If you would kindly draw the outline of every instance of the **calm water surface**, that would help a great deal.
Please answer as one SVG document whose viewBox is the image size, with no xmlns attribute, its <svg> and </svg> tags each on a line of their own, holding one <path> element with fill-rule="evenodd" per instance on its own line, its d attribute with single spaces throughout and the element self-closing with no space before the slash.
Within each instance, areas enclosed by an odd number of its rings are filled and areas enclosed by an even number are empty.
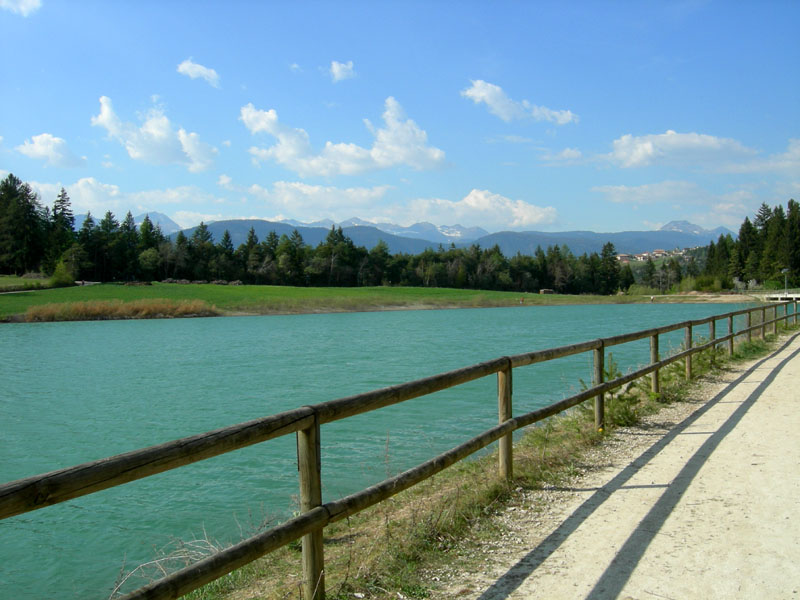
<svg viewBox="0 0 800 600">
<path fill-rule="evenodd" d="M 58 469 L 309 404 L 333 399 L 431 375 L 497 357 L 582 341 L 735 310 L 734 304 L 531 307 L 174 320 L 0 325 L 0 483 Z M 287 437 L 35 512 L 0 521 L 0 598 L 108 598 L 120 571 L 148 561 L 171 542 L 207 536 L 222 543 L 236 542 L 266 522 L 281 519 L 296 509 L 298 488 L 294 436 Z M 496 379 L 488 379 L 322 427 L 323 492 L 325 501 L 345 495 L 430 458 L 496 423 Z M 514 410 L 517 415 L 580 390 L 580 379 L 591 379 L 591 353 L 514 371 Z M 611 349 L 623 372 L 648 360 L 647 340 Z M 662 351 L 679 347 L 683 333 L 662 340 Z"/>
</svg>

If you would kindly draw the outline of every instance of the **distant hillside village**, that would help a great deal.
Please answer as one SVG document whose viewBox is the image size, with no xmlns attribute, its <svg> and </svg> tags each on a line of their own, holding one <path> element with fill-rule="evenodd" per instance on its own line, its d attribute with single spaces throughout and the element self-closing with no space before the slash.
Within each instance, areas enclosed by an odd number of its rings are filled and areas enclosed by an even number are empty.
<svg viewBox="0 0 800 600">
<path fill-rule="evenodd" d="M 77 280 L 108 282 L 160 281 L 237 283 L 303 286 L 422 286 L 537 292 L 544 289 L 564 294 L 621 294 L 638 285 L 637 292 L 701 289 L 731 289 L 738 280 L 774 286 L 787 280 L 800 283 L 800 210 L 793 199 L 786 208 L 762 206 L 752 223 L 746 218 L 735 241 L 729 233 L 703 247 L 619 254 L 611 241 L 604 242 L 599 251 L 578 251 L 571 245 L 555 243 L 530 247 L 532 237 L 510 231 L 506 239 L 524 240 L 513 253 L 503 249 L 496 234 L 487 235 L 468 245 L 433 246 L 420 240 L 421 252 L 392 251 L 377 229 L 358 226 L 347 231 L 380 236 L 368 247 L 357 243 L 338 226 L 302 230 L 319 237 L 310 244 L 296 226 L 279 235 L 274 228 L 259 236 L 253 223 L 237 245 L 226 227 L 216 239 L 209 226 L 202 223 L 197 227 L 168 237 L 147 215 L 138 226 L 129 211 L 121 223 L 109 210 L 98 223 L 88 214 L 77 231 L 68 193 L 62 188 L 51 208 L 43 206 L 29 185 L 10 174 L 0 184 L 0 273 L 17 274 L 43 272 L 57 285 L 71 285 Z M 601 235 L 588 232 L 569 232 L 577 242 Z M 542 234 L 546 240 L 558 234 Z"/>
<path fill-rule="evenodd" d="M 667 259 L 671 257 L 682 259 L 686 258 L 691 252 L 695 251 L 700 247 L 675 249 L 671 250 L 657 249 L 652 251 L 633 254 L 619 253 L 616 258 L 620 263 L 625 264 L 632 262 L 645 262 L 649 259 L 654 261 L 663 259 Z"/>
</svg>

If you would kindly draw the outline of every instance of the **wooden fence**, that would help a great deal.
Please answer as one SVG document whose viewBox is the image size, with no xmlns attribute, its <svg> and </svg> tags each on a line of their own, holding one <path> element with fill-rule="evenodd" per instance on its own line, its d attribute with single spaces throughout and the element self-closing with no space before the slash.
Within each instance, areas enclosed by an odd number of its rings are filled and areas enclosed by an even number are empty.
<svg viewBox="0 0 800 600">
<path fill-rule="evenodd" d="M 301 537 L 302 550 L 304 598 L 320 600 L 325 594 L 322 534 L 325 526 L 355 514 L 426 479 L 492 443 L 499 440 L 499 470 L 506 479 L 512 478 L 512 433 L 594 397 L 595 427 L 604 428 L 604 394 L 640 377 L 650 375 L 652 392 L 659 392 L 659 370 L 676 361 L 685 360 L 685 377 L 692 378 L 692 355 L 726 343 L 728 353 L 733 354 L 735 337 L 742 336 L 751 341 L 754 332 L 763 339 L 769 325 L 776 334 L 779 321 L 797 323 L 797 301 L 788 301 L 570 345 L 502 357 L 438 375 L 361 394 L 307 406 L 201 434 L 48 473 L 6 483 L 0 486 L 0 519 L 32 511 L 292 433 L 297 433 L 301 508 L 300 515 L 125 595 L 124 600 L 177 598 Z M 321 504 L 320 429 L 322 425 L 466 383 L 497 373 L 499 425 L 411 469 L 341 499 Z M 512 413 L 512 372 L 516 368 L 590 351 L 593 355 L 593 387 L 542 408 L 515 417 Z M 650 364 L 610 381 L 603 381 L 605 347 L 650 338 Z M 659 335 L 684 329 L 684 349 L 663 360 L 659 354 Z M 708 324 L 708 342 L 695 346 L 692 340 L 697 327 Z M 727 334 L 716 337 L 716 323 L 727 320 Z M 734 317 L 744 315 L 745 326 L 735 332 Z"/>
</svg>

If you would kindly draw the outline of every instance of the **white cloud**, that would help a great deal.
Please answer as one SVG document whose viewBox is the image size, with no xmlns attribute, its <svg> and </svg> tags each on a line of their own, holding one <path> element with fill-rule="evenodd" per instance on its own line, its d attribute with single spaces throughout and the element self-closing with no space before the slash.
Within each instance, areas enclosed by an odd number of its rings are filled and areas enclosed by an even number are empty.
<svg viewBox="0 0 800 600">
<path fill-rule="evenodd" d="M 746 215 L 752 217 L 755 213 L 762 200 L 750 190 L 740 189 L 728 193 L 716 196 L 711 196 L 710 202 L 705 211 L 696 213 L 690 216 L 691 221 L 707 228 L 713 228 L 723 225 L 737 233 Z"/>
<path fill-rule="evenodd" d="M 508 143 L 517 144 L 529 144 L 534 142 L 533 139 L 522 136 L 512 134 L 510 135 L 503 135 L 498 138 L 491 141 L 503 141 Z"/>
<path fill-rule="evenodd" d="M 621 203 L 638 205 L 664 203 L 697 203 L 700 198 L 708 195 L 694 183 L 686 181 L 666 181 L 658 183 L 635 186 L 618 185 L 614 186 L 601 186 L 593 187 L 591 191 L 603 194 L 608 201 L 615 203 Z"/>
<path fill-rule="evenodd" d="M 30 158 L 46 161 L 47 165 L 59 167 L 78 167 L 86 164 L 86 158 L 74 155 L 69 149 L 65 140 L 47 133 L 33 136 L 30 141 L 26 140 L 23 144 L 16 147 L 15 149 L 22 154 Z"/>
<path fill-rule="evenodd" d="M 741 188 L 722 194 L 712 193 L 693 182 L 685 181 L 666 181 L 658 183 L 635 186 L 600 186 L 592 188 L 593 192 L 602 193 L 609 202 L 629 204 L 634 208 L 645 205 L 661 204 L 673 211 L 681 211 L 689 221 L 710 229 L 723 224 L 737 231 L 745 216 L 752 215 L 761 201 L 761 197 L 748 188 Z"/>
<path fill-rule="evenodd" d="M 341 63 L 336 61 L 332 61 L 329 71 L 332 79 L 334 83 L 344 80 L 354 78 L 356 75 L 353 65 L 353 61 L 349 61 L 346 63 Z"/>
<path fill-rule="evenodd" d="M 26 17 L 35 12 L 41 7 L 41 0 L 0 0 L 0 8 L 11 12 Z"/>
<path fill-rule="evenodd" d="M 276 181 L 270 189 L 256 184 L 251 185 L 246 191 L 251 195 L 266 202 L 273 211 L 291 214 L 294 218 L 305 221 L 311 221 L 329 218 L 336 220 L 344 220 L 367 210 L 374 211 L 376 203 L 382 200 L 390 187 L 386 186 L 341 188 L 330 186 L 309 185 L 301 182 Z M 230 187 L 231 181 L 226 182 Z"/>
<path fill-rule="evenodd" d="M 526 100 L 516 101 L 507 96 L 500 86 L 480 80 L 471 80 L 472 86 L 462 91 L 461 95 L 472 100 L 477 104 L 484 103 L 492 114 L 507 122 L 520 119 L 531 118 L 537 121 L 546 121 L 561 125 L 573 122 L 578 123 L 578 116 L 568 110 L 553 110 L 546 107 L 535 105 Z"/>
<path fill-rule="evenodd" d="M 555 154 L 547 152 L 543 155 L 543 159 L 550 162 L 566 164 L 567 163 L 572 163 L 582 158 L 582 153 L 579 149 L 573 148 L 566 148 Z"/>
<path fill-rule="evenodd" d="M 193 62 L 191 58 L 189 58 L 180 63 L 176 71 L 193 79 L 201 78 L 214 87 L 219 88 L 219 76 L 215 70 Z"/>
<path fill-rule="evenodd" d="M 790 139 L 785 152 L 773 155 L 764 159 L 758 159 L 738 164 L 731 164 L 723 170 L 729 172 L 741 173 L 764 172 L 774 172 L 785 173 L 795 177 L 800 176 L 800 139 Z"/>
<path fill-rule="evenodd" d="M 169 120 L 160 108 L 154 107 L 149 110 L 139 127 L 132 123 L 121 121 L 114 111 L 110 97 L 102 96 L 100 100 L 100 113 L 91 119 L 92 125 L 105 128 L 109 136 L 119 141 L 125 148 L 132 159 L 158 165 L 177 164 L 184 165 L 190 172 L 199 172 L 208 169 L 213 163 L 217 149 L 201 141 L 197 133 L 190 133 L 181 127 L 176 133 Z"/>
<path fill-rule="evenodd" d="M 221 187 L 229 189 L 232 183 L 232 178 L 225 174 L 221 174 L 218 179 L 217 184 Z"/>
<path fill-rule="evenodd" d="M 439 199 L 416 199 L 411 204 L 411 211 L 417 221 L 424 220 L 436 223 L 460 223 L 466 226 L 478 225 L 487 229 L 519 229 L 550 224 L 554 222 L 558 213 L 554 207 L 540 207 L 521 200 L 513 200 L 486 190 L 473 189 L 466 197 L 458 201 Z"/>
<path fill-rule="evenodd" d="M 69 195 L 73 210 L 77 214 L 90 211 L 97 221 L 109 210 L 115 213 L 133 209 L 128 203 L 117 185 L 101 183 L 93 177 L 81 178 L 71 185 L 35 182 L 30 182 L 31 187 L 37 192 L 45 205 L 51 205 L 63 186 Z"/>
<path fill-rule="evenodd" d="M 231 218 L 221 213 L 205 213 L 193 211 L 188 211 L 182 210 L 176 212 L 169 217 L 184 229 L 196 226 L 201 222 L 207 224 L 215 221 L 226 220 Z"/>
<path fill-rule="evenodd" d="M 695 133 L 677 133 L 671 129 L 662 134 L 653 134 L 642 136 L 624 135 L 613 142 L 613 149 L 608 158 L 625 168 L 642 167 L 657 163 L 662 164 L 671 164 L 692 165 L 703 164 L 710 165 L 733 160 L 739 157 L 753 154 L 753 150 L 747 148 L 736 140 Z"/>
<path fill-rule="evenodd" d="M 217 150 L 208 144 L 201 142 L 197 133 L 190 133 L 181 128 L 178 132 L 178 136 L 183 152 L 189 158 L 188 169 L 191 172 L 198 172 L 205 171 L 213 165 L 215 155 L 217 154 Z"/>
<path fill-rule="evenodd" d="M 181 186 L 173 188 L 146 190 L 126 193 L 119 186 L 102 182 L 92 177 L 85 177 L 72 184 L 30 182 L 31 187 L 37 192 L 45 205 L 51 205 L 62 187 L 67 190 L 75 214 L 90 212 L 97 223 L 110 210 L 120 220 L 129 210 L 135 215 L 142 212 L 156 210 L 167 213 L 166 207 L 196 207 L 227 203 L 225 199 L 217 197 L 196 186 Z M 194 217 L 201 213 L 182 210 L 178 210 L 171 218 L 184 227 L 196 225 L 202 219 Z M 230 218 L 214 214 L 216 218 Z M 201 217 L 209 220 L 210 214 Z"/>
<path fill-rule="evenodd" d="M 251 147 L 249 151 L 255 162 L 271 160 L 304 176 L 351 175 L 401 165 L 406 165 L 418 170 L 436 167 L 444 161 L 444 154 L 442 150 L 428 145 L 426 132 L 410 119 L 406 119 L 401 106 L 394 98 L 386 98 L 383 116 L 384 126 L 378 129 L 365 119 L 365 124 L 375 138 L 371 148 L 367 149 L 352 143 L 337 143 L 327 142 L 321 152 L 315 154 L 305 130 L 281 124 L 274 108 L 266 111 L 255 108 L 252 103 L 242 107 L 239 117 L 252 134 L 266 133 L 276 138 L 278 143 L 268 148 Z"/>
<path fill-rule="evenodd" d="M 800 181 L 791 181 L 787 182 L 780 182 L 775 185 L 775 195 L 780 198 L 787 198 L 800 199 Z"/>
</svg>

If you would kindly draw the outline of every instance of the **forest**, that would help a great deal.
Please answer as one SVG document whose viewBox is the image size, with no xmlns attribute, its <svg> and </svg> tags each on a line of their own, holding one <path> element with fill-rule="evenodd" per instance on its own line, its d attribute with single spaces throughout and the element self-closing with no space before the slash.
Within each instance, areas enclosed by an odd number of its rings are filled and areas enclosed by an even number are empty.
<svg viewBox="0 0 800 600">
<path fill-rule="evenodd" d="M 391 254 L 383 241 L 370 249 L 356 245 L 339 228 L 333 227 L 323 242 L 311 248 L 296 230 L 290 236 L 271 233 L 260 241 L 252 229 L 245 242 L 235 249 L 227 230 L 219 241 L 213 239 L 206 225 L 201 223 L 188 238 L 182 231 L 169 238 L 147 216 L 138 227 L 129 211 L 121 222 L 109 210 L 98 222 L 89 214 L 78 231 L 73 230 L 75 221 L 67 191 L 62 188 L 51 207 L 43 205 L 30 186 L 10 173 L 0 184 L 0 273 L 20 275 L 39 271 L 51 277 L 54 285 L 69 285 L 76 280 L 123 282 L 160 280 L 233 282 L 296 286 L 364 286 L 387 285 L 461 288 L 531 292 L 547 289 L 566 294 L 612 294 L 636 284 L 663 292 L 689 281 L 691 286 L 713 285 L 728 289 L 740 282 L 783 281 L 783 268 L 793 282 L 800 274 L 800 215 L 796 201 L 790 199 L 787 210 L 762 206 L 752 223 L 746 218 L 735 241 L 729 235 L 694 254 L 681 260 L 673 257 L 657 267 L 650 259 L 635 270 L 617 260 L 615 246 L 606 242 L 600 254 L 593 252 L 576 256 L 565 246 L 540 247 L 531 255 L 504 256 L 498 247 L 440 247 L 417 254 Z"/>
<path fill-rule="evenodd" d="M 782 289 L 784 285 L 795 286 L 800 284 L 800 204 L 791 198 L 785 210 L 780 204 L 772 208 L 763 202 L 752 221 L 747 216 L 739 229 L 736 241 L 730 236 L 721 236 L 716 243 L 711 243 L 704 251 L 704 275 L 721 280 L 724 288 L 745 288 L 764 287 L 770 289 Z"/>
</svg>

